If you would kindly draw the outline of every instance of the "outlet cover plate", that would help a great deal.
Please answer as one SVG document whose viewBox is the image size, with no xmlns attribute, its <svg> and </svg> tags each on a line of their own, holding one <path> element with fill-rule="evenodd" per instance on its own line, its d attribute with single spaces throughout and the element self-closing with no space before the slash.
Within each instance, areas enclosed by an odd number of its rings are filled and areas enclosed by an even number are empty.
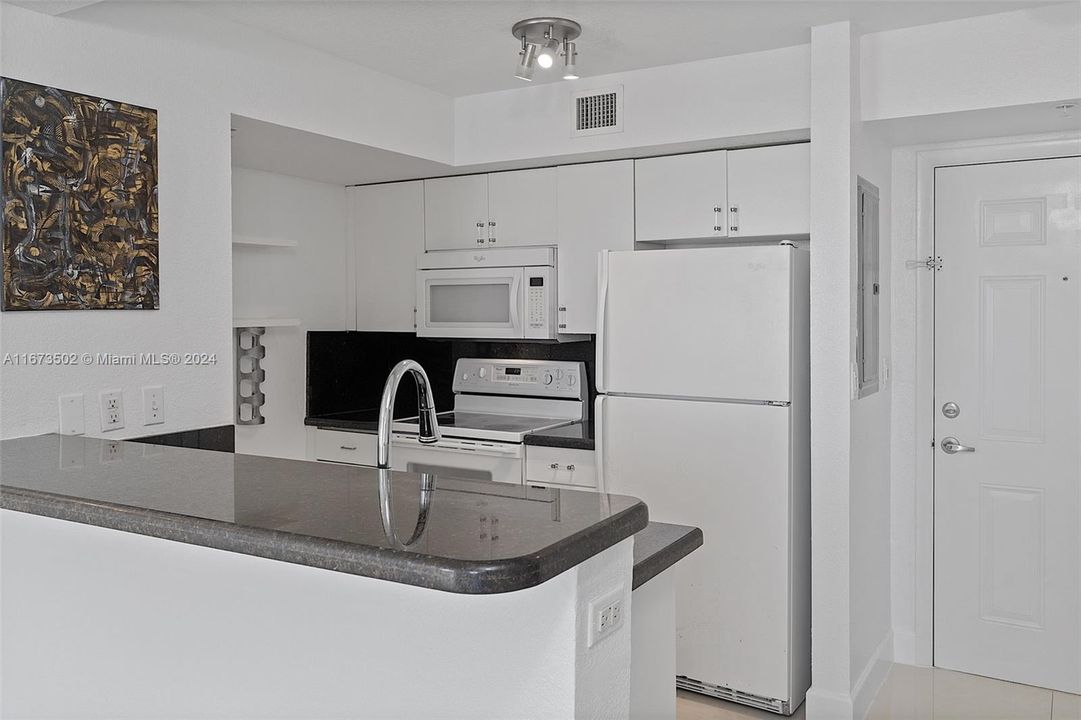
<svg viewBox="0 0 1081 720">
<path fill-rule="evenodd" d="M 625 589 L 622 585 L 589 602 L 588 647 L 592 647 L 598 642 L 612 634 L 623 625 L 626 612 L 626 596 Z"/>
<path fill-rule="evenodd" d="M 125 426 L 124 418 L 123 395 L 121 390 L 102 391 L 100 395 L 101 421 L 102 431 L 111 431 L 124 428 Z"/>
</svg>

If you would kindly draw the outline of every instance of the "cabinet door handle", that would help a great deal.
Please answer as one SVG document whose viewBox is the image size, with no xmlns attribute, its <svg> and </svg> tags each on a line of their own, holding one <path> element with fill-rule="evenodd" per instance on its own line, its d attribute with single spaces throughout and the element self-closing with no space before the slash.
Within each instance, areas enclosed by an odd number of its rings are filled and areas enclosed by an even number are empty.
<svg viewBox="0 0 1081 720">
<path fill-rule="evenodd" d="M 738 233 L 740 229 L 739 206 L 737 205 L 731 205 L 729 208 L 730 221 L 729 226 L 729 231 L 733 233 Z"/>
<path fill-rule="evenodd" d="M 340 449 L 350 451 L 355 451 L 357 448 L 357 446 L 352 446 L 342 445 L 341 444 Z"/>
<path fill-rule="evenodd" d="M 575 470 L 575 466 L 574 464 L 570 464 L 566 466 L 566 469 L 569 471 L 573 471 Z"/>
<path fill-rule="evenodd" d="M 554 469 L 558 470 L 559 466 L 558 463 L 551 463 L 549 467 L 551 468 L 549 469 Z"/>
<path fill-rule="evenodd" d="M 713 228 L 714 232 L 724 232 L 724 227 L 722 224 L 721 214 L 725 211 L 725 207 L 718 205 L 713 206 L 714 218 L 714 226 Z"/>
<path fill-rule="evenodd" d="M 485 239 L 485 235 L 484 231 L 485 225 L 483 222 L 476 222 L 477 234 L 477 240 L 478 244 L 484 243 Z"/>
</svg>

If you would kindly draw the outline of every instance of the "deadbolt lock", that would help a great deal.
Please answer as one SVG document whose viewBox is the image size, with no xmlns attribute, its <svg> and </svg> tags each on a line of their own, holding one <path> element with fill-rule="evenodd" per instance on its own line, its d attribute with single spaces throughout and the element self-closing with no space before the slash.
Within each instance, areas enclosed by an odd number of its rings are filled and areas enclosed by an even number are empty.
<svg viewBox="0 0 1081 720">
<path fill-rule="evenodd" d="M 955 402 L 947 402 L 942 407 L 942 412 L 945 417 L 951 419 L 957 418 L 960 414 L 960 408 Z"/>
</svg>

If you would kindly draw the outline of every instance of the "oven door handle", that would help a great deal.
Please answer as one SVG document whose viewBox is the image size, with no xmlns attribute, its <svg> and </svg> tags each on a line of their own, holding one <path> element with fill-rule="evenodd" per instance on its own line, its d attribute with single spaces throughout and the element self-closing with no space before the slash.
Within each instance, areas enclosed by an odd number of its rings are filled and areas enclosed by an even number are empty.
<svg viewBox="0 0 1081 720">
<path fill-rule="evenodd" d="M 509 443 L 478 444 L 474 442 L 443 438 L 438 443 L 421 445 L 417 437 L 413 435 L 393 434 L 392 443 L 407 447 L 451 451 L 457 451 L 470 452 L 479 455 L 484 455 L 510 457 L 521 457 L 521 445 Z"/>
</svg>

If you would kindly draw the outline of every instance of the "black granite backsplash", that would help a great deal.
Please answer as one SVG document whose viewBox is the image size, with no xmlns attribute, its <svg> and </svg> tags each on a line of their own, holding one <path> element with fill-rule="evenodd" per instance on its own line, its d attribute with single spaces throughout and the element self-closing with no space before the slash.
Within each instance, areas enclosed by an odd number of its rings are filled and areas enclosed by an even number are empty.
<svg viewBox="0 0 1081 720">
<path fill-rule="evenodd" d="M 595 340 L 566 343 L 501 342 L 464 340 L 438 340 L 419 338 L 411 333 L 332 331 L 309 331 L 307 335 L 307 416 L 314 417 L 338 413 L 377 410 L 386 376 L 398 361 L 408 358 L 415 360 L 425 368 L 432 382 L 436 405 L 439 410 L 450 409 L 453 404 L 452 383 L 456 360 L 465 357 L 562 360 L 586 362 L 590 404 L 594 398 Z M 402 387 L 397 397 L 395 417 L 405 417 L 416 413 L 416 399 L 410 387 Z"/>
</svg>

